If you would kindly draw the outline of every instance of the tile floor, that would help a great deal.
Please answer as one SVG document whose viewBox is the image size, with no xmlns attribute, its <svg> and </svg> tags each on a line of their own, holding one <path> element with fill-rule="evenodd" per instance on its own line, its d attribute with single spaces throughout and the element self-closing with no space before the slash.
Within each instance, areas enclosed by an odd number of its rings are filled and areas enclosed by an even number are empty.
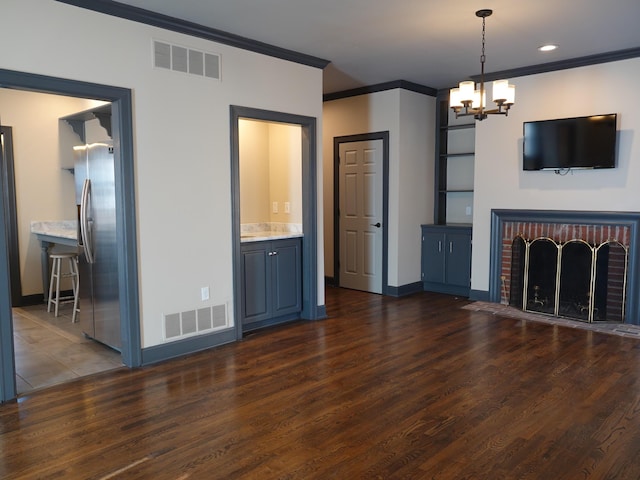
<svg viewBox="0 0 640 480">
<path fill-rule="evenodd" d="M 61 310 L 58 317 L 46 311 L 46 304 L 26 307 L 13 308 L 14 343 L 16 366 L 16 381 L 18 394 L 25 393 L 31 390 L 49 386 L 83 376 L 120 367 L 122 366 L 121 354 L 114 350 L 84 336 L 78 323 L 71 323 L 71 311 Z"/>
</svg>

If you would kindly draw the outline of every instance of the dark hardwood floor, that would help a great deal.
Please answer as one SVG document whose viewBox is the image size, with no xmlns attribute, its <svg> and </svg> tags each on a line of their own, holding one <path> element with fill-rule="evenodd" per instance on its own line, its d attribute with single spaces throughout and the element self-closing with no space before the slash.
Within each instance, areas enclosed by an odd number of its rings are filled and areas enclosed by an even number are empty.
<svg viewBox="0 0 640 480">
<path fill-rule="evenodd" d="M 129 479 L 483 479 L 640 479 L 640 340 L 518 320 L 459 308 L 469 301 L 427 292 L 400 299 L 329 288 L 326 302 L 329 319 L 315 322 L 299 322 L 254 333 L 239 342 L 165 363 L 133 370 L 122 368 L 31 393 L 0 407 L 0 478 Z"/>
</svg>

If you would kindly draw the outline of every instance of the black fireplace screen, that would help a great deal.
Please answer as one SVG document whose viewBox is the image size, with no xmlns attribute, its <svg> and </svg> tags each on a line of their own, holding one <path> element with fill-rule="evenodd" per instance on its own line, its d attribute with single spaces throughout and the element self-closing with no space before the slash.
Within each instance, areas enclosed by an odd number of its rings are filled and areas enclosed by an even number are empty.
<svg viewBox="0 0 640 480">
<path fill-rule="evenodd" d="M 583 240 L 572 240 L 565 242 L 557 242 L 549 238 L 536 238 L 532 240 L 519 236 L 513 239 L 509 304 L 523 310 L 570 318 L 588 322 L 601 321 L 623 323 L 624 319 L 625 294 L 628 248 L 616 241 L 607 241 L 598 245 L 592 245 Z"/>
</svg>

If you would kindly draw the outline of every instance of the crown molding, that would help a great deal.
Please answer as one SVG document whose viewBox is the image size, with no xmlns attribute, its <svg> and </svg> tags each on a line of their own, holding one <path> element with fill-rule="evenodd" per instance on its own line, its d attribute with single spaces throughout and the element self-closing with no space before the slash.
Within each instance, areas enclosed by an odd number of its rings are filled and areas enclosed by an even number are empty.
<svg viewBox="0 0 640 480">
<path fill-rule="evenodd" d="M 403 80 L 394 81 L 356 88 L 327 94 L 323 95 L 323 102 L 347 98 L 355 96 L 363 95 L 390 90 L 399 88 L 434 97 L 437 95 L 437 90 L 433 88 L 426 86 Z"/>
<path fill-rule="evenodd" d="M 513 78 L 557 71 L 623 60 L 640 57 L 640 47 L 581 57 L 559 61 L 500 71 L 485 73 L 485 81 L 490 81 L 507 78 Z M 449 88 L 454 88 L 452 87 L 438 89 L 437 94 L 437 98 L 448 98 L 449 92 Z M 475 81 L 480 81 L 480 75 L 473 75 L 468 78 Z"/>
<path fill-rule="evenodd" d="M 324 69 L 330 62 L 326 60 L 286 49 L 194 23 L 161 14 L 137 7 L 127 5 L 110 0 L 55 0 L 62 3 L 129 20 L 204 39 L 285 60 L 317 68 Z"/>
</svg>

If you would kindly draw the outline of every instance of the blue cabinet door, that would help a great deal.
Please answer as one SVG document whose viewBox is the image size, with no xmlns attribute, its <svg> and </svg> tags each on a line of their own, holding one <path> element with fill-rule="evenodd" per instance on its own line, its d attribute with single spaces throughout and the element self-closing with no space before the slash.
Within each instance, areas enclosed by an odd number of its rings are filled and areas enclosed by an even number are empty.
<svg viewBox="0 0 640 480">
<path fill-rule="evenodd" d="M 448 233 L 446 239 L 446 253 L 447 257 L 446 264 L 446 284 L 470 288 L 471 247 L 469 234 L 463 233 Z"/>
<path fill-rule="evenodd" d="M 445 257 L 444 250 L 445 234 L 438 232 L 432 232 L 424 231 L 422 245 L 422 269 L 424 282 L 436 282 L 441 283 L 445 281 Z"/>
<path fill-rule="evenodd" d="M 273 242 L 272 254 L 273 315 L 282 315 L 301 311 L 302 288 L 301 290 L 301 245 L 298 239 L 292 240 L 281 240 Z"/>
<path fill-rule="evenodd" d="M 270 317 L 271 313 L 271 297 L 268 290 L 271 270 L 270 265 L 269 247 L 268 242 L 253 242 L 242 245 L 242 271 L 243 277 L 242 281 L 243 291 L 241 292 L 242 298 L 242 319 L 244 324 L 261 321 Z"/>
</svg>

